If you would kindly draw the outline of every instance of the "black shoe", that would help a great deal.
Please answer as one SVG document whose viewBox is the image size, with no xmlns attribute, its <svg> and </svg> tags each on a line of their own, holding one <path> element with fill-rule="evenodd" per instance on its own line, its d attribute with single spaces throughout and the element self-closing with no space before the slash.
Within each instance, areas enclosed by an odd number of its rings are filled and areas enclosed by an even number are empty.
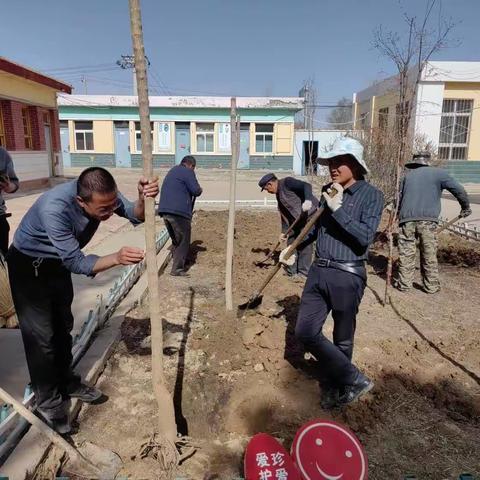
<svg viewBox="0 0 480 480">
<path fill-rule="evenodd" d="M 72 398 L 77 398 L 84 402 L 88 403 L 92 403 L 98 400 L 103 396 L 102 392 L 98 389 L 94 387 L 90 387 L 84 384 L 79 384 L 75 389 L 68 392 L 68 395 Z"/>
<path fill-rule="evenodd" d="M 169 274 L 172 276 L 178 276 L 185 277 L 189 277 L 189 274 L 184 270 L 176 270 L 178 271 L 173 271 Z"/>
<path fill-rule="evenodd" d="M 52 418 L 48 413 L 39 408 L 37 408 L 36 412 L 38 417 L 43 421 L 51 428 L 61 435 L 65 435 L 70 433 L 72 429 L 68 413 L 63 416 Z"/>
<path fill-rule="evenodd" d="M 346 385 L 344 388 L 344 392 L 340 395 L 338 404 L 342 405 L 346 405 L 356 401 L 363 395 L 370 391 L 374 386 L 374 382 L 360 372 L 359 371 L 357 379 L 353 385 Z"/>
<path fill-rule="evenodd" d="M 320 404 L 323 409 L 331 409 L 337 406 L 339 401 L 339 391 L 338 387 L 330 386 L 322 387 L 322 392 Z"/>
</svg>

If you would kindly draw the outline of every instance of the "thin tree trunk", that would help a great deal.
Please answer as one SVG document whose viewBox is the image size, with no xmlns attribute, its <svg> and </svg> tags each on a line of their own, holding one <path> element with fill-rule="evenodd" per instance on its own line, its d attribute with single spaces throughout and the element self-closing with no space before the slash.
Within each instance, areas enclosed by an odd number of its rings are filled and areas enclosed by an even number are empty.
<svg viewBox="0 0 480 480">
<path fill-rule="evenodd" d="M 233 308 L 232 283 L 233 258 L 234 244 L 235 212 L 236 190 L 236 172 L 238 159 L 239 145 L 238 136 L 239 138 L 239 123 L 237 119 L 236 104 L 236 98 L 231 98 L 231 152 L 232 158 L 231 169 L 230 188 L 229 211 L 228 229 L 227 236 L 226 263 L 225 289 L 226 303 L 226 310 L 230 312 Z"/>
<path fill-rule="evenodd" d="M 155 209 L 154 198 L 145 198 L 145 224 L 146 258 L 147 267 L 151 329 L 152 369 L 152 381 L 154 393 L 158 404 L 158 426 L 160 435 L 165 441 L 165 445 L 161 446 L 174 451 L 164 452 L 165 466 L 171 469 L 171 464 L 176 462 L 175 457 L 175 443 L 177 436 L 173 399 L 167 387 L 163 369 L 163 342 L 162 319 L 160 313 L 160 306 L 158 272 L 156 258 L 155 227 Z M 131 30 L 135 61 L 141 130 L 143 169 L 144 176 L 149 179 L 153 179 L 152 146 L 152 137 L 150 123 L 148 89 L 146 63 L 144 50 L 140 6 L 140 0 L 129 0 L 131 23 Z"/>
</svg>

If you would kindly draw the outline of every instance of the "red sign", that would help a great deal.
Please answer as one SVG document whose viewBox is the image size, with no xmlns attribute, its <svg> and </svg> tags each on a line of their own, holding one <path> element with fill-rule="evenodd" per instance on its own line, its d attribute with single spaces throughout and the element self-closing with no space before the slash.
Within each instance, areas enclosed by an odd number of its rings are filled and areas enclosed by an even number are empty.
<svg viewBox="0 0 480 480">
<path fill-rule="evenodd" d="M 303 480 L 366 480 L 368 476 L 368 464 L 367 457 L 361 444 L 354 434 L 347 428 L 333 421 L 316 419 L 301 427 L 297 432 L 291 448 L 291 452 L 294 463 L 300 472 Z"/>
<path fill-rule="evenodd" d="M 267 434 L 261 433 L 254 436 L 250 441 L 246 449 L 244 462 L 245 480 L 301 480 L 300 476 L 294 465 L 290 456 L 281 444 L 274 438 Z"/>
</svg>

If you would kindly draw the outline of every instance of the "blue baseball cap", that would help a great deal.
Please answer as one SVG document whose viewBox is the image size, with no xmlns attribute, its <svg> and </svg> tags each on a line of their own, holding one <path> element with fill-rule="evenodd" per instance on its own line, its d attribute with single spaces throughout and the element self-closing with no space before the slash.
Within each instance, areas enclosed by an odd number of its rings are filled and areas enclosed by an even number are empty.
<svg viewBox="0 0 480 480">
<path fill-rule="evenodd" d="M 265 175 L 259 180 L 258 184 L 261 188 L 261 191 L 263 191 L 265 187 L 266 184 L 271 181 L 277 179 L 276 175 L 273 173 L 269 173 Z"/>
</svg>

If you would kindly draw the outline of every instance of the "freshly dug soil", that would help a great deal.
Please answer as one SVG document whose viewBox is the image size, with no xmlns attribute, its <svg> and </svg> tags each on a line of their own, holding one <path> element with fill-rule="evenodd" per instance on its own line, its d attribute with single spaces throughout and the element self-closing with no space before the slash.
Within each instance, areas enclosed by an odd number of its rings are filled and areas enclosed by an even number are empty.
<svg viewBox="0 0 480 480">
<path fill-rule="evenodd" d="M 165 336 L 165 367 L 177 408 L 177 424 L 181 433 L 190 435 L 200 447 L 196 454 L 180 466 L 176 476 L 191 480 L 241 478 L 244 447 L 251 436 L 261 431 L 279 437 L 288 450 L 296 430 L 304 423 L 317 417 L 334 419 L 350 427 L 363 443 L 369 457 L 369 479 L 399 478 L 411 473 L 422 479 L 456 479 L 463 472 L 480 475 L 480 332 L 478 325 L 480 274 L 475 270 L 442 265 L 442 292 L 431 297 L 417 289 L 407 294 L 392 292 L 393 307 L 383 307 L 378 300 L 383 296 L 384 280 L 373 271 L 382 272 L 382 254 L 373 252 L 368 284 L 358 317 L 354 361 L 376 382 L 373 392 L 357 403 L 340 410 L 324 411 L 319 404 L 320 391 L 315 376 L 317 366 L 295 340 L 293 333 L 303 284 L 295 282 L 280 273 L 267 288 L 262 305 L 242 319 L 224 309 L 224 277 L 227 213 L 223 212 L 200 212 L 194 217 L 190 277 L 184 278 L 162 275 L 160 279 L 161 306 Z M 119 476 L 137 480 L 165 478 L 154 459 L 139 459 L 139 446 L 155 431 L 158 412 L 152 392 L 148 308 L 142 305 L 125 319 L 122 330 L 122 338 L 100 381 L 100 386 L 109 397 L 109 402 L 83 409 L 76 441 L 87 439 L 120 453 L 125 467 Z M 277 214 L 270 212 L 237 212 L 234 279 L 236 305 L 245 302 L 269 271 L 256 265 L 276 242 L 279 226 Z M 327 320 L 327 332 L 331 332 L 331 320 Z"/>
</svg>

